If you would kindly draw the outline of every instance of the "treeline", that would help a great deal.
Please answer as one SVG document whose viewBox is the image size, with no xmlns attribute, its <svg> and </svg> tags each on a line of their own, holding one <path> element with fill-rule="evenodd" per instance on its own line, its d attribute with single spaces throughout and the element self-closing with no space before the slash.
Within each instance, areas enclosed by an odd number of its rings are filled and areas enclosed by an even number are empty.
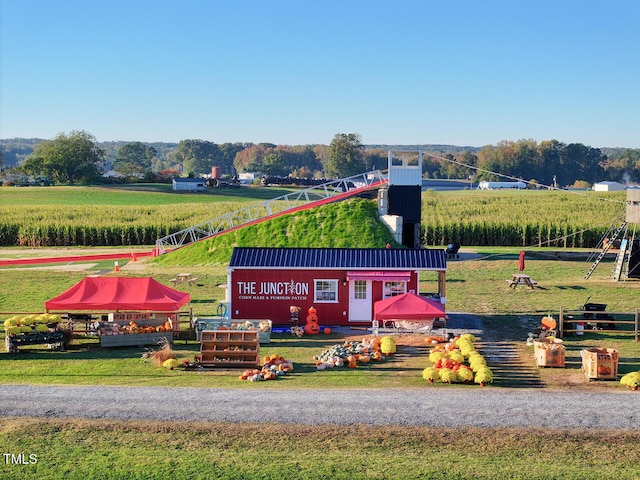
<svg viewBox="0 0 640 480">
<path fill-rule="evenodd" d="M 538 143 L 532 140 L 521 140 L 517 142 L 502 142 L 496 146 L 486 146 L 475 153 L 468 151 L 457 155 L 447 154 L 439 158 L 429 157 L 423 164 L 423 169 L 434 178 L 471 178 L 475 181 L 497 181 L 505 178 L 514 178 L 547 186 L 566 187 L 570 186 L 587 187 L 599 181 L 615 181 L 623 183 L 640 183 L 640 149 L 627 149 L 607 156 L 599 149 L 579 144 L 565 144 L 555 140 Z"/>
<path fill-rule="evenodd" d="M 504 141 L 495 146 L 475 147 L 458 147 L 447 145 L 360 145 L 358 135 L 354 136 L 356 141 L 348 144 L 346 152 L 339 147 L 344 135 L 339 133 L 330 145 L 278 145 L 267 143 L 217 143 L 196 139 L 182 140 L 178 144 L 130 142 L 96 142 L 96 146 L 102 154 L 100 167 L 103 171 L 113 169 L 125 175 L 116 182 L 142 182 L 169 181 L 174 176 L 211 176 L 212 167 L 218 167 L 224 176 L 230 177 L 243 172 L 253 172 L 273 177 L 318 178 L 335 178 L 342 174 L 350 175 L 387 167 L 388 149 L 398 155 L 408 157 L 410 163 L 417 162 L 417 153 L 402 153 L 402 151 L 424 150 L 423 171 L 425 178 L 486 180 L 493 181 L 509 177 L 543 185 L 588 187 L 596 182 L 608 180 L 624 183 L 640 183 L 640 149 L 599 149 L 575 143 L 566 144 L 555 140 L 537 142 L 532 140 Z M 4 174 L 21 165 L 26 165 L 34 150 L 42 141 L 38 139 L 12 139 L 0 141 Z M 97 177 L 93 181 L 108 181 Z M 350 161 L 352 166 L 343 169 Z"/>
</svg>

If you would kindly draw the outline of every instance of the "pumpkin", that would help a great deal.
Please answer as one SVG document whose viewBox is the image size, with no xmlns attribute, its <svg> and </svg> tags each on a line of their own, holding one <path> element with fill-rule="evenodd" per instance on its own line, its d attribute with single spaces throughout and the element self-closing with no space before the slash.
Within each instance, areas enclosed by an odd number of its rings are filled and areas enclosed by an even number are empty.
<svg viewBox="0 0 640 480">
<path fill-rule="evenodd" d="M 601 375 L 606 376 L 611 375 L 611 369 L 608 367 L 604 365 L 600 365 L 597 369 L 598 375 Z"/>
<path fill-rule="evenodd" d="M 173 327 L 171 322 L 168 320 L 167 320 L 164 325 L 165 331 L 172 331 Z"/>
<path fill-rule="evenodd" d="M 315 314 L 310 314 L 306 317 L 306 321 L 309 322 L 318 322 L 318 316 Z"/>
<path fill-rule="evenodd" d="M 318 324 L 314 322 L 311 322 L 306 324 L 304 328 L 304 332 L 308 334 L 319 334 L 320 330 L 320 328 Z"/>
<path fill-rule="evenodd" d="M 323 331 L 325 333 L 323 334 L 329 335 L 331 333 L 331 329 L 329 327 L 325 327 Z"/>
<path fill-rule="evenodd" d="M 357 366 L 357 361 L 355 356 L 351 355 L 350 354 L 347 358 L 349 368 L 356 368 Z"/>
<path fill-rule="evenodd" d="M 311 315 L 316 315 L 317 311 L 315 307 L 312 305 L 308 310 L 308 314 Z"/>
</svg>

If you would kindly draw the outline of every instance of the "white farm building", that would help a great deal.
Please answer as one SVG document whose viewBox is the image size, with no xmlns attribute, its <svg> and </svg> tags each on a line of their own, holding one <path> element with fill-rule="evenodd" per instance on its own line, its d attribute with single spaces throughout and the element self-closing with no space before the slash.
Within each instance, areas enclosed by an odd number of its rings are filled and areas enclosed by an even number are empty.
<svg viewBox="0 0 640 480">
<path fill-rule="evenodd" d="M 173 178 L 173 191 L 205 191 L 205 179 L 201 178 Z"/>
<path fill-rule="evenodd" d="M 609 181 L 599 182 L 594 184 L 593 189 L 595 191 L 620 191 L 625 189 L 624 185 L 617 182 Z"/>
<path fill-rule="evenodd" d="M 512 182 L 497 182 L 483 181 L 478 184 L 478 189 L 483 190 L 489 190 L 512 189 L 526 189 L 526 183 L 518 181 Z"/>
</svg>

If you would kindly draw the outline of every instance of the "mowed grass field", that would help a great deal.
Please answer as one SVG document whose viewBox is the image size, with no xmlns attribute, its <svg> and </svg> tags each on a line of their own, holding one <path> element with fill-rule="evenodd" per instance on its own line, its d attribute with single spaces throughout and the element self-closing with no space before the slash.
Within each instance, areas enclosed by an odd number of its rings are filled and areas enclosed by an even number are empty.
<svg viewBox="0 0 640 480">
<path fill-rule="evenodd" d="M 85 420 L 4 418 L 2 426 L 2 450 L 15 455 L 25 453 L 26 464 L 0 463 L 1 478 L 218 478 L 222 479 L 429 478 L 565 478 L 570 479 L 637 478 L 640 462 L 637 432 L 547 431 L 536 429 L 454 429 L 350 426 L 345 427 L 143 422 L 106 422 Z M 419 376 L 427 358 L 409 357 L 347 371 L 335 370 L 318 375 L 305 375 L 314 368 L 312 356 L 326 346 L 344 340 L 338 332 L 327 336 L 297 339 L 285 334 L 274 334 L 272 343 L 264 346 L 263 354 L 276 353 L 293 360 L 297 370 L 286 381 L 261 384 L 237 381 L 237 372 L 193 373 L 160 369 L 142 358 L 143 349 L 100 349 L 93 338 L 76 339 L 67 352 L 54 352 L 37 346 L 16 355 L 0 354 L 0 383 L 106 384 L 195 386 L 205 388 L 283 388 L 364 388 L 421 388 L 430 396 L 442 388 L 479 388 L 475 386 L 429 385 Z M 590 265 L 584 258 L 548 259 L 543 256 L 549 249 L 527 246 L 526 272 L 539 282 L 540 289 L 510 289 L 506 282 L 517 269 L 518 248 L 471 248 L 447 265 L 447 311 L 469 312 L 480 316 L 492 338 L 509 342 L 533 363 L 532 353 L 525 344 L 527 334 L 545 314 L 557 314 L 560 308 L 576 309 L 590 297 L 593 302 L 607 303 L 609 312 L 633 312 L 639 305 L 638 282 L 612 282 L 610 276 L 611 260 L 602 263 L 588 281 L 583 278 Z M 250 232 L 224 240 L 223 236 L 157 259 L 122 262 L 120 273 L 114 272 L 113 262 L 95 262 L 72 266 L 51 265 L 0 270 L 0 312 L 42 312 L 44 303 L 89 274 L 151 276 L 164 283 L 186 269 L 200 280 L 189 289 L 194 316 L 212 315 L 225 292 L 218 286 L 226 281 L 225 260 L 233 243 L 267 242 L 273 233 L 266 229 Z M 567 337 L 567 349 L 574 353 L 587 346 L 610 346 L 621 351 L 620 373 L 640 369 L 640 349 L 631 335 L 588 332 L 583 338 Z M 562 385 L 562 376 L 580 374 L 578 365 L 565 369 L 546 369 L 539 374 L 550 385 Z M 315 242 L 323 242 L 331 236 L 322 236 L 322 215 L 300 218 L 302 225 L 316 225 Z M 177 341 L 173 348 L 183 357 L 197 353 L 197 343 Z M 177 211 L 184 207 L 180 194 L 147 192 L 177 199 L 164 204 L 166 209 Z M 620 389 L 618 382 L 598 382 L 597 386 L 585 381 L 570 388 Z M 327 228 L 349 221 L 349 210 L 337 212 Z M 220 205 L 253 202 L 254 198 L 215 198 Z M 116 192 L 109 191 L 102 200 L 92 200 L 94 207 L 106 209 Z M 423 273 L 421 292 L 433 291 L 435 279 Z M 2 248 L 0 258 L 23 256 L 16 248 Z M 445 202 L 466 192 L 442 194 Z M 52 252 L 35 249 L 32 254 L 47 256 Z M 91 196 L 91 189 L 78 187 L 82 195 Z M 4 207 L 4 189 L 0 189 L 0 204 Z M 387 239 L 373 238 L 374 246 Z M 163 399 L 151 399 L 149 408 Z M 428 192 L 424 195 L 440 197 L 440 193 Z M 506 388 L 498 383 L 486 388 Z M 29 463 L 29 454 L 35 455 L 35 462 Z M 207 252 L 215 257 L 206 263 Z M 304 240 L 297 229 L 295 239 Z M 294 241 L 285 235 L 279 241 Z"/>
</svg>

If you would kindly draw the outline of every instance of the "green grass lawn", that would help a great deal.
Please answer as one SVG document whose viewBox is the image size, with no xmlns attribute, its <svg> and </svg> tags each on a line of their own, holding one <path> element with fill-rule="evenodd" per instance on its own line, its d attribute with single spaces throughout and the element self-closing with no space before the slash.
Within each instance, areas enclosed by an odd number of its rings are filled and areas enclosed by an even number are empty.
<svg viewBox="0 0 640 480">
<path fill-rule="evenodd" d="M 602 263 L 589 280 L 585 280 L 584 275 L 590 265 L 583 260 L 566 261 L 539 259 L 532 255 L 527 258 L 526 271 L 539 282 L 540 288 L 533 290 L 523 287 L 509 288 L 507 281 L 517 269 L 518 249 L 478 249 L 478 256 L 449 262 L 447 276 L 447 311 L 466 312 L 481 316 L 493 339 L 509 341 L 523 349 L 528 333 L 533 331 L 544 315 L 550 314 L 558 318 L 560 309 L 578 309 L 590 296 L 592 302 L 607 303 L 609 312 L 633 312 L 638 306 L 640 282 L 613 282 L 609 277 L 610 263 Z M 161 370 L 142 360 L 143 349 L 130 348 L 102 349 L 95 338 L 74 340 L 68 352 L 54 352 L 39 346 L 27 347 L 16 356 L 1 354 L 0 383 L 35 383 L 160 385 L 252 388 L 236 379 L 237 373 L 215 371 L 199 373 Z M 118 274 L 110 263 L 91 264 L 86 271 L 67 271 L 27 268 L 11 268 L 0 271 L 0 280 L 7 285 L 20 285 L 19 293 L 4 288 L 0 293 L 0 303 L 4 312 L 42 313 L 45 301 L 63 292 L 89 274 L 150 276 L 165 284 L 178 273 L 188 268 L 198 279 L 197 285 L 184 287 L 192 296 L 191 308 L 194 316 L 214 316 L 219 302 L 224 299 L 224 290 L 219 286 L 227 281 L 225 266 L 196 265 L 185 250 L 184 256 L 166 255 L 162 264 L 151 259 L 125 262 Z M 312 357 L 328 346 L 343 340 L 335 331 L 329 336 L 304 337 L 300 340 L 288 334 L 272 334 L 273 343 L 262 346 L 262 355 L 278 354 L 296 363 L 296 372 L 280 388 L 356 386 L 416 388 L 423 386 L 418 373 L 427 365 L 421 358 L 402 364 L 402 374 L 394 375 L 398 369 L 394 363 L 372 364 L 354 371 L 336 370 L 316 374 Z M 621 351 L 620 374 L 640 369 L 640 344 L 629 334 L 601 334 L 587 331 L 583 337 L 568 337 L 564 340 L 575 356 L 580 349 L 592 346 L 609 346 Z M 200 345 L 194 341 L 187 344 L 177 340 L 173 346 L 182 358 L 193 358 Z M 433 291 L 435 278 L 426 272 L 421 280 L 421 292 Z M 543 371 L 550 381 L 562 373 Z M 8 317 L 0 314 L 0 321 Z"/>
<path fill-rule="evenodd" d="M 451 429 L 386 426 L 309 426 L 239 423 L 164 422 L 77 420 L 23 418 L 4 420 L 0 426 L 4 453 L 24 454 L 25 464 L 0 463 L 0 476 L 9 479 L 138 479 L 142 480 L 241 479 L 307 480 L 342 479 L 485 479 L 489 480 L 512 479 L 544 480 L 551 479 L 637 479 L 640 456 L 638 432 L 605 432 L 528 429 L 463 428 Z"/>
</svg>

